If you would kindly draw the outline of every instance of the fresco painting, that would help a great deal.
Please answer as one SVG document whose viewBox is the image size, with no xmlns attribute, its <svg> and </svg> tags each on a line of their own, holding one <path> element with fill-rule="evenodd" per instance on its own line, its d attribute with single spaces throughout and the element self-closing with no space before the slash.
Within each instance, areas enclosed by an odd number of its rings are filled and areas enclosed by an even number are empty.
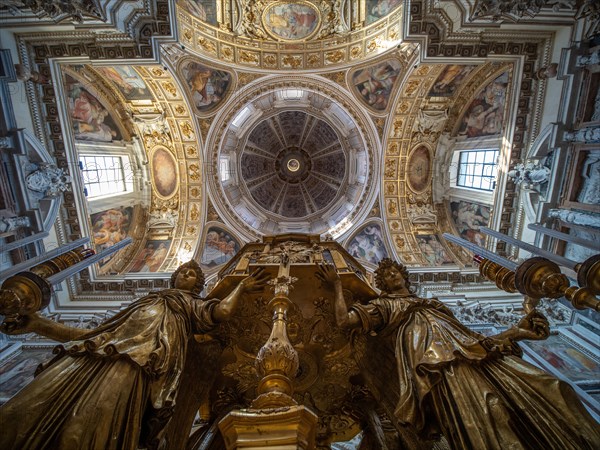
<svg viewBox="0 0 600 450">
<path fill-rule="evenodd" d="M 370 263 L 374 264 L 378 264 L 381 259 L 388 257 L 388 253 L 384 243 L 381 226 L 378 224 L 373 224 L 365 226 L 357 235 L 352 238 L 348 245 L 347 250 L 353 257 L 365 260 Z"/>
<path fill-rule="evenodd" d="M 178 177 L 176 161 L 170 152 L 163 148 L 158 148 L 152 155 L 152 165 L 151 163 L 152 173 L 153 185 L 160 197 L 169 198 L 177 191 L 178 183 Z"/>
<path fill-rule="evenodd" d="M 115 66 L 103 67 L 96 67 L 97 70 L 116 85 L 119 90 L 127 100 L 138 100 L 151 99 L 152 96 L 141 76 L 138 74 L 132 66 Z"/>
<path fill-rule="evenodd" d="M 559 336 L 553 335 L 546 340 L 542 341 L 527 341 L 526 345 L 549 364 L 569 380 L 576 383 L 582 381 L 597 380 L 600 373 L 600 362 L 595 360 L 567 342 Z"/>
<path fill-rule="evenodd" d="M 410 153 L 407 163 L 407 180 L 410 187 L 413 191 L 419 193 L 425 190 L 430 185 L 431 167 L 432 163 L 430 151 L 425 145 L 420 145 Z"/>
<path fill-rule="evenodd" d="M 429 96 L 442 97 L 449 97 L 453 95 L 467 75 L 477 67 L 472 65 L 447 65 L 437 78 L 429 92 Z"/>
<path fill-rule="evenodd" d="M 416 236 L 419 247 L 427 264 L 431 266 L 454 264 L 454 260 L 450 257 L 441 243 L 438 236 L 429 234 L 430 235 L 420 235 Z"/>
<path fill-rule="evenodd" d="M 18 354 L 0 363 L 0 403 L 7 401 L 26 385 L 34 379 L 34 374 L 39 364 L 44 362 L 50 359 L 54 356 L 51 348 L 25 348 Z"/>
<path fill-rule="evenodd" d="M 507 71 L 499 76 L 484 89 L 476 95 L 469 105 L 460 125 L 459 131 L 459 135 L 463 135 L 469 138 L 476 138 L 487 136 L 499 135 L 502 131 L 508 83 L 509 78 Z"/>
<path fill-rule="evenodd" d="M 134 273 L 154 272 L 158 272 L 168 253 L 169 248 L 171 244 L 171 240 L 151 240 L 146 242 L 144 247 L 136 255 L 132 265 L 128 271 Z"/>
<path fill-rule="evenodd" d="M 231 82 L 231 75 L 227 72 L 219 70 L 214 70 L 195 62 L 187 62 L 182 69 L 182 74 L 191 93 L 193 103 L 199 113 L 210 111 L 223 99 Z"/>
<path fill-rule="evenodd" d="M 116 244 L 124 239 L 128 236 L 133 214 L 133 207 L 122 207 L 105 210 L 91 215 L 92 233 L 96 251 L 99 252 Z M 97 263 L 102 274 L 103 272 L 102 267 L 106 265 L 117 253 L 115 253 Z"/>
<path fill-rule="evenodd" d="M 264 25 L 267 31 L 275 37 L 284 39 L 293 40 L 303 39 L 311 35 L 316 29 L 319 23 L 319 17 L 317 12 L 310 4 L 306 3 L 277 2 L 266 9 L 264 16 Z"/>
<path fill-rule="evenodd" d="M 366 24 L 370 24 L 384 17 L 401 4 L 401 0 L 366 0 L 365 4 L 366 8 Z"/>
<path fill-rule="evenodd" d="M 203 21 L 212 25 L 218 25 L 217 14 L 217 7 L 216 0 L 186 0 L 185 2 L 191 14 Z"/>
<path fill-rule="evenodd" d="M 237 239 L 225 230 L 219 227 L 210 227 L 207 232 L 204 244 L 204 248 L 201 259 L 201 265 L 207 268 L 211 268 L 225 263 L 230 260 L 241 247 Z"/>
<path fill-rule="evenodd" d="M 68 107 L 73 124 L 73 132 L 76 140 L 85 141 L 110 142 L 117 140 L 123 140 L 115 121 L 107 110 L 96 97 L 83 87 L 82 83 L 67 75 L 66 78 L 66 87 Z"/>
<path fill-rule="evenodd" d="M 400 63 L 395 60 L 389 60 L 368 68 L 358 70 L 352 75 L 353 85 L 361 99 L 369 106 L 376 110 L 385 110 L 388 105 L 391 93 L 395 85 L 400 72 Z"/>
<path fill-rule="evenodd" d="M 464 201 L 451 201 L 450 206 L 452 219 L 460 236 L 465 239 L 478 245 L 483 246 L 486 235 L 479 231 L 481 226 L 487 226 L 490 218 L 490 207 L 479 204 Z"/>
</svg>

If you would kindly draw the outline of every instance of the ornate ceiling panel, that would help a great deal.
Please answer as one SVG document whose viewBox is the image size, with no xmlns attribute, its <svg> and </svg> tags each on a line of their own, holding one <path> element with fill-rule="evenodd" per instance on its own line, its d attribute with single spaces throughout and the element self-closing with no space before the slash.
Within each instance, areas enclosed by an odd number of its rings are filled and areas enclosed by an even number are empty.
<svg viewBox="0 0 600 450">
<path fill-rule="evenodd" d="M 177 18 L 182 44 L 195 53 L 204 57 L 248 68 L 261 68 L 271 70 L 304 70 L 327 69 L 354 64 L 396 47 L 401 42 L 403 5 L 399 1 L 363 3 L 359 0 L 335 1 L 315 1 L 309 0 L 290 2 L 284 1 L 268 2 L 264 0 L 239 0 L 231 2 L 217 2 L 213 12 L 197 6 L 201 3 L 186 0 L 177 2 Z"/>
</svg>

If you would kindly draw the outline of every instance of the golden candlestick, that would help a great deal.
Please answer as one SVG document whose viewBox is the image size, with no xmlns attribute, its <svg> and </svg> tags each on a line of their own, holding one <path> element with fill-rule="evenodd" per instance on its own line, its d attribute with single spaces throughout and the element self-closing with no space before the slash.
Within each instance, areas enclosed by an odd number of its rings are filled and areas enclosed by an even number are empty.
<svg viewBox="0 0 600 450">
<path fill-rule="evenodd" d="M 479 264 L 479 271 L 482 276 L 494 282 L 498 288 L 511 293 L 517 292 L 515 285 L 515 272 L 487 259 L 478 256 L 474 258 Z"/>
<path fill-rule="evenodd" d="M 295 377 L 299 367 L 299 359 L 298 354 L 289 340 L 287 332 L 287 313 L 292 304 L 288 296 L 293 284 L 298 279 L 289 276 L 289 254 L 282 248 L 280 264 L 277 278 L 270 281 L 274 286 L 274 296 L 268 305 L 273 311 L 273 321 L 272 330 L 269 338 L 259 351 L 255 363 L 257 371 L 262 378 L 258 384 L 257 390 L 260 395 L 252 402 L 252 407 L 260 409 L 295 405 L 298 403 L 291 398 L 294 389 L 292 381 Z"/>
<path fill-rule="evenodd" d="M 595 295 L 599 291 L 597 271 L 600 267 L 600 258 L 592 257 L 580 273 L 585 274 L 578 277 L 578 281 L 582 284 L 582 279 L 587 284 L 583 287 L 570 286 L 568 277 L 561 272 L 557 264 L 543 257 L 533 257 L 520 264 L 515 272 L 510 271 L 484 258 L 475 258 L 479 265 L 480 274 L 493 282 L 501 289 L 507 292 L 520 292 L 526 296 L 524 304 L 526 311 L 538 304 L 540 298 L 551 298 L 555 299 L 563 296 L 572 303 L 575 308 L 580 309 L 590 308 L 600 312 L 600 302 Z"/>
<path fill-rule="evenodd" d="M 587 259 L 575 267 L 577 272 L 577 282 L 581 287 L 585 287 L 590 290 L 593 295 L 600 295 L 600 253 Z"/>
<path fill-rule="evenodd" d="M 52 288 L 47 278 L 81 261 L 90 255 L 94 250 L 79 248 L 64 253 L 33 267 L 28 271 L 21 272 L 6 279 L 0 289 L 0 314 L 6 316 L 5 323 L 18 322 L 20 316 L 31 314 L 48 306 Z"/>
</svg>

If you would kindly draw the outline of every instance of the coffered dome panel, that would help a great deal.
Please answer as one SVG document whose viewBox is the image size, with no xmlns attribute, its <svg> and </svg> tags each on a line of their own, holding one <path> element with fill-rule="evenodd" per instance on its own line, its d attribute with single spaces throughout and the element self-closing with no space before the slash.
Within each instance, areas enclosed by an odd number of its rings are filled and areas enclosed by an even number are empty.
<svg viewBox="0 0 600 450">
<path fill-rule="evenodd" d="M 334 201 L 346 175 L 346 156 L 338 135 L 328 123 L 303 111 L 282 111 L 260 122 L 250 131 L 247 143 L 241 150 L 241 183 L 245 186 L 251 197 L 260 207 L 269 212 L 288 218 L 301 218 L 321 211 Z"/>
<path fill-rule="evenodd" d="M 373 169 L 373 144 L 376 138 L 368 120 L 356 111 L 352 111 L 344 93 L 333 91 L 330 84 L 326 89 L 307 88 L 307 82 L 295 87 L 292 81 L 287 87 L 266 91 L 258 87 L 244 95 L 239 95 L 237 104 L 232 104 L 221 121 L 222 128 L 211 133 L 214 142 L 207 142 L 208 147 L 216 150 L 207 158 L 213 166 L 215 191 L 222 195 L 214 203 L 222 205 L 223 215 L 252 235 L 299 231 L 310 233 L 340 233 L 353 223 L 352 218 L 365 213 L 366 199 L 373 197 L 376 187 L 369 183 Z M 321 79 L 312 79 L 317 85 Z"/>
</svg>

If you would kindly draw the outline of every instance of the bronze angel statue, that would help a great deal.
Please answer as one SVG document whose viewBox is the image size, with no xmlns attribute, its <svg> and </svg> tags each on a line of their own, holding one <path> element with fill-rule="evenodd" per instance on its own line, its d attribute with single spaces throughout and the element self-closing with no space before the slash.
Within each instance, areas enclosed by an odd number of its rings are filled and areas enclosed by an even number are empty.
<svg viewBox="0 0 600 450">
<path fill-rule="evenodd" d="M 36 314 L 25 316 L 17 330 L 4 326 L 2 331 L 14 334 L 34 332 L 63 343 L 54 350 L 57 354 L 32 382 L 0 408 L 1 423 L 0 449 L 95 449 L 134 450 L 138 448 L 174 447 L 164 441 L 164 432 L 178 404 L 187 402 L 190 383 L 181 382 L 186 377 L 187 355 L 194 342 L 193 335 L 210 332 L 217 324 L 230 318 L 244 293 L 263 289 L 268 277 L 259 269 L 241 281 L 225 299 L 202 299 L 199 295 L 204 285 L 204 276 L 198 263 L 191 261 L 180 266 L 171 277 L 171 288 L 150 293 L 134 302 L 125 309 L 92 331 L 64 326 Z M 203 380 L 196 378 L 195 383 L 202 384 Z"/>
<path fill-rule="evenodd" d="M 399 430 L 409 430 L 418 436 L 420 442 L 433 443 L 443 435 L 451 449 L 595 449 L 600 448 L 600 427 L 587 411 L 569 385 L 521 359 L 522 352 L 516 341 L 524 339 L 545 339 L 549 333 L 548 323 L 542 315 L 534 311 L 523 318 L 517 325 L 498 335 L 488 337 L 471 330 L 458 321 L 450 310 L 440 300 L 420 298 L 411 293 L 407 269 L 400 264 L 385 257 L 376 271 L 376 285 L 381 291 L 379 298 L 363 304 L 346 305 L 339 276 L 331 266 L 322 265 L 317 277 L 335 289 L 335 315 L 339 326 L 357 330 L 367 335 L 363 345 L 356 345 L 356 357 L 369 387 Z"/>
</svg>

